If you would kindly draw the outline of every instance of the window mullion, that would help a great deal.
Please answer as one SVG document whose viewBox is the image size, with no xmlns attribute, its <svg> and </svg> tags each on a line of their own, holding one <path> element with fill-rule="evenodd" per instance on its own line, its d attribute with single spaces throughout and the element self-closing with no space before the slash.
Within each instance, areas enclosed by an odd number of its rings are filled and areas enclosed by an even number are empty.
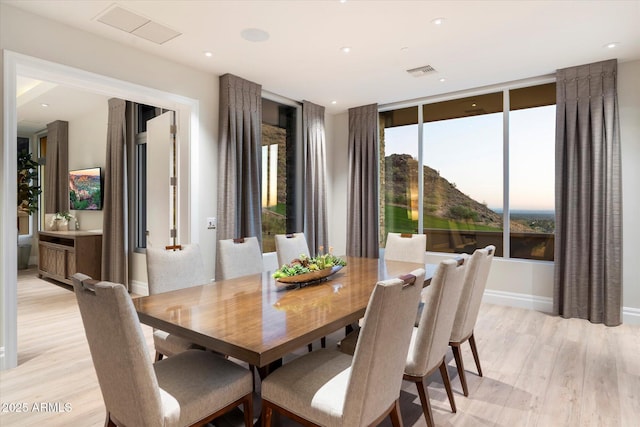
<svg viewBox="0 0 640 427">
<path fill-rule="evenodd" d="M 509 186 L 509 119 L 510 107 L 509 90 L 505 89 L 503 92 L 503 258 L 510 258 L 510 219 Z"/>
</svg>

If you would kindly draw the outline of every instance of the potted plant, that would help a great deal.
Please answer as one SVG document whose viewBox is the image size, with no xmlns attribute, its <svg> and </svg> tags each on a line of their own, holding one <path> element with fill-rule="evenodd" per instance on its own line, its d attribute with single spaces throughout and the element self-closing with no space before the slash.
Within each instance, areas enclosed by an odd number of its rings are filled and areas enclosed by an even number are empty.
<svg viewBox="0 0 640 427">
<path fill-rule="evenodd" d="M 40 186 L 37 185 L 38 177 L 37 168 L 39 165 L 37 161 L 32 158 L 32 154 L 24 150 L 18 152 L 17 161 L 17 206 L 18 228 L 18 235 L 24 235 L 29 234 L 29 219 L 31 215 L 38 210 L 38 196 L 41 192 Z M 27 268 L 28 264 L 29 256 L 31 252 L 31 243 L 28 241 L 21 243 L 19 239 L 18 246 L 18 268 L 22 269 Z"/>
<path fill-rule="evenodd" d="M 51 228 L 54 230 L 63 231 L 68 229 L 70 222 L 74 217 L 68 212 L 56 212 L 54 219 L 54 226 Z"/>
</svg>

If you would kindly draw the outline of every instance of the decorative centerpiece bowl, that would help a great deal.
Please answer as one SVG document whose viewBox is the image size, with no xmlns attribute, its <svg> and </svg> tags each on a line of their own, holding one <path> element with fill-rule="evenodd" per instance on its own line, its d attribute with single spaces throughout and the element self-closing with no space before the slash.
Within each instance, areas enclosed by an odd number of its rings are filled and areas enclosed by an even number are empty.
<svg viewBox="0 0 640 427">
<path fill-rule="evenodd" d="M 332 275 L 336 273 L 346 265 L 346 261 L 329 253 L 313 257 L 309 257 L 305 255 L 300 255 L 300 257 L 293 260 L 288 264 L 286 264 L 274 272 L 273 277 L 279 282 L 288 285 L 294 285 L 305 286 L 323 281 Z"/>
</svg>

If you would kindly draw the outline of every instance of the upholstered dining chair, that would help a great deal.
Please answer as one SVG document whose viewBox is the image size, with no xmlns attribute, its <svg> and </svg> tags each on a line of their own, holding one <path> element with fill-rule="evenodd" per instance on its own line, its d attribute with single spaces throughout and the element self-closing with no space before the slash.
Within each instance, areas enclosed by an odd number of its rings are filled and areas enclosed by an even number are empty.
<svg viewBox="0 0 640 427">
<path fill-rule="evenodd" d="M 209 281 L 205 271 L 200 249 L 197 244 L 175 246 L 167 249 L 148 246 L 146 250 L 147 271 L 149 294 L 153 295 L 192 286 L 205 284 Z M 153 338 L 156 351 L 155 361 L 161 360 L 164 356 L 169 357 L 192 348 L 201 348 L 188 340 L 161 330 L 154 329 Z"/>
<path fill-rule="evenodd" d="M 96 373 L 107 411 L 105 426 L 200 426 L 242 404 L 243 405 L 245 426 L 252 426 L 252 392 L 251 375 L 248 370 L 211 352 L 196 350 L 188 350 L 152 364 L 147 351 L 146 343 L 138 317 L 130 297 L 123 285 L 114 283 L 93 281 L 89 276 L 78 273 L 71 277 Z"/>
<path fill-rule="evenodd" d="M 404 379 L 416 383 L 427 425 L 433 427 L 434 423 L 427 388 L 424 383 L 424 379 L 439 368 L 453 413 L 457 411 L 452 391 L 445 358 L 457 307 L 459 303 L 466 267 L 465 257 L 454 260 L 450 259 L 441 262 L 427 289 L 427 297 L 418 327 L 414 327 L 405 367 Z"/>
<path fill-rule="evenodd" d="M 275 239 L 276 253 L 279 267 L 285 264 L 289 264 L 293 260 L 300 257 L 300 255 L 310 256 L 310 252 L 308 246 L 304 233 L 294 233 L 290 234 L 276 234 Z M 326 337 L 321 337 L 321 347 L 326 348 Z M 313 346 L 310 342 L 308 345 L 308 350 L 312 352 Z"/>
<path fill-rule="evenodd" d="M 414 234 L 388 233 L 384 253 L 384 261 L 400 261 L 424 264 L 426 260 L 426 234 Z"/>
<path fill-rule="evenodd" d="M 303 355 L 275 371 L 263 380 L 262 389 L 263 426 L 270 426 L 274 410 L 306 425 L 325 426 L 345 426 L 350 427 L 376 425 L 389 415 L 394 426 L 402 425 L 399 403 L 400 388 L 414 317 L 411 309 L 416 310 L 425 273 L 421 268 L 406 276 L 376 283 L 369 300 L 354 356 L 342 353 L 336 349 L 322 349 Z M 397 310 L 398 306 L 407 307 L 407 310 Z"/>
<path fill-rule="evenodd" d="M 304 233 L 295 233 L 291 234 L 275 234 L 275 243 L 278 262 L 279 267 L 285 264 L 289 264 L 293 260 L 300 257 L 302 255 L 310 256 L 309 248 Z"/>
<path fill-rule="evenodd" d="M 247 275 L 261 273 L 263 270 L 263 260 L 259 242 L 256 237 L 245 237 L 241 238 L 220 240 L 218 243 L 218 263 L 219 277 L 222 279 L 230 279 Z"/>
<path fill-rule="evenodd" d="M 468 260 L 462 293 L 455 317 L 449 343 L 453 352 L 464 395 L 468 396 L 469 392 L 465 374 L 464 366 L 460 350 L 461 344 L 468 341 L 470 345 L 479 376 L 483 376 L 474 335 L 474 329 L 482 299 L 495 251 L 495 246 L 491 245 L 481 249 L 477 249 Z"/>
</svg>

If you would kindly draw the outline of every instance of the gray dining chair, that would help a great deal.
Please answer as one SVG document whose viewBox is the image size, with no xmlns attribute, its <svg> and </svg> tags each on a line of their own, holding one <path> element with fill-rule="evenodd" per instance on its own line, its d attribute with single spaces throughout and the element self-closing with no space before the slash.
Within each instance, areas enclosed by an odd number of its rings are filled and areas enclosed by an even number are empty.
<svg viewBox="0 0 640 427">
<path fill-rule="evenodd" d="M 456 260 L 452 259 L 445 260 L 440 263 L 428 288 L 427 297 L 418 327 L 414 327 L 405 366 L 404 379 L 416 383 L 424 414 L 428 427 L 434 427 L 433 417 L 427 389 L 423 381 L 439 368 L 453 413 L 457 411 L 449 377 L 445 358 L 457 307 L 460 299 L 466 267 L 465 257 Z"/>
<path fill-rule="evenodd" d="M 388 233 L 384 253 L 384 257 L 385 261 L 399 261 L 425 264 L 426 260 L 426 234 Z"/>
<path fill-rule="evenodd" d="M 218 277 L 222 279 L 230 279 L 248 275 L 261 273 L 263 270 L 263 260 L 259 242 L 256 237 L 246 237 L 242 238 L 220 240 L 218 243 Z"/>
<path fill-rule="evenodd" d="M 262 389 L 263 426 L 270 426 L 273 410 L 306 425 L 323 426 L 344 426 L 351 427 L 377 425 L 389 415 L 394 426 L 402 426 L 399 402 L 400 390 L 405 362 L 415 315 L 411 311 L 416 309 L 425 272 L 422 268 L 404 277 L 378 282 L 375 286 L 368 303 L 360 336 L 353 356 L 342 353 L 336 349 L 323 349 L 303 355 L 275 371 L 263 380 Z M 399 305 L 408 310 L 398 310 Z"/>
<path fill-rule="evenodd" d="M 76 272 L 72 280 L 93 362 L 107 412 L 105 426 L 201 426 L 238 406 L 243 405 L 245 427 L 253 424 L 251 374 L 244 368 L 216 354 L 199 350 L 187 350 L 172 357 L 152 363 L 148 353 L 146 343 L 139 320 L 130 296 L 122 284 L 94 281 L 88 276 Z"/>
<path fill-rule="evenodd" d="M 285 264 L 289 264 L 293 260 L 300 257 L 302 255 L 310 256 L 309 248 L 304 233 L 294 233 L 290 234 L 275 234 L 275 245 L 279 268 L 280 267 Z"/>
<path fill-rule="evenodd" d="M 149 294 L 153 295 L 197 285 L 201 285 L 209 282 L 204 266 L 199 246 L 194 244 L 171 247 L 167 249 L 148 246 L 146 250 L 148 284 Z M 169 357 L 192 348 L 203 348 L 186 339 L 154 328 L 153 337 L 156 352 L 155 361 L 161 360 L 164 356 Z"/>
<path fill-rule="evenodd" d="M 449 343 L 452 349 L 464 395 L 469 396 L 463 361 L 460 350 L 461 344 L 468 341 L 470 345 L 479 376 L 483 376 L 474 335 L 474 329 L 493 259 L 495 251 L 495 246 L 491 245 L 481 249 L 477 249 L 469 259 L 465 275 L 464 283 L 459 304 L 456 312 Z"/>
</svg>

